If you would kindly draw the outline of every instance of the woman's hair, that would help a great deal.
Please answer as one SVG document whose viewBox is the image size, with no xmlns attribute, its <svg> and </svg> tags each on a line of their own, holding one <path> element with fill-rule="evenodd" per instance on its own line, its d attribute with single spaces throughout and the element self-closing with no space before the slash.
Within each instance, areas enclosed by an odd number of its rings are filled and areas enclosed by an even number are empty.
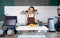
<svg viewBox="0 0 60 38">
<path fill-rule="evenodd" d="M 33 8 L 34 11 L 32 12 L 36 11 L 35 10 L 33 6 L 30 6 L 29 9 L 30 11 L 30 8 Z"/>
</svg>

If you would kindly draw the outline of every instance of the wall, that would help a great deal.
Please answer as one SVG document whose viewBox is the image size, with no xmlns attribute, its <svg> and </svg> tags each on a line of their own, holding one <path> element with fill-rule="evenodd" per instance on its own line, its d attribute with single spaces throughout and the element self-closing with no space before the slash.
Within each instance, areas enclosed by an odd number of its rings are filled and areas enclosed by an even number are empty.
<svg viewBox="0 0 60 38">
<path fill-rule="evenodd" d="M 48 18 L 53 17 L 53 19 L 56 15 L 57 17 L 57 6 L 35 6 L 34 6 L 36 10 L 37 8 L 39 15 L 38 13 L 38 18 L 40 21 L 47 22 L 48 20 Z M 21 14 L 21 11 L 26 10 L 30 7 L 28 6 L 5 6 L 4 9 L 4 14 L 8 16 L 17 16 L 18 18 L 18 23 L 25 23 L 25 18 L 26 18 L 24 14 Z"/>
<path fill-rule="evenodd" d="M 0 19 L 4 15 L 4 6 L 15 6 L 18 5 L 18 6 L 21 6 L 22 5 L 22 6 L 26 6 L 28 4 L 30 6 L 30 5 L 36 6 L 36 5 L 38 6 L 39 5 L 39 6 L 42 6 L 40 3 L 41 3 L 41 1 L 43 1 L 43 0 L 39 0 L 39 1 L 36 0 L 30 1 L 30 0 L 28 1 L 28 0 L 23 0 L 23 1 L 22 0 L 0 0 Z M 58 6 L 58 0 L 49 0 L 48 4 L 47 4 L 47 6 Z M 37 1 L 37 3 L 32 3 Z M 45 3 L 44 4 L 43 6 L 46 6 Z M 21 3 L 20 2 L 21 1 Z M 27 2 L 25 3 L 25 2 Z M 59 1 L 60 1 L 60 0 Z M 24 1 L 24 2 L 23 2 Z M 39 2 L 40 1 L 40 2 Z M 60 3 L 60 2 L 59 2 Z"/>
<path fill-rule="evenodd" d="M 59 7 L 60 9 L 60 6 Z"/>
</svg>

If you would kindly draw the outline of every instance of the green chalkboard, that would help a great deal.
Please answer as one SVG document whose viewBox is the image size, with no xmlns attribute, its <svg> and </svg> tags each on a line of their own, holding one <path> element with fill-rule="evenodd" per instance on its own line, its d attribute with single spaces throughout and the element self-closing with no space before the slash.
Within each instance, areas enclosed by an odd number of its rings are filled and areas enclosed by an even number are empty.
<svg viewBox="0 0 60 38">
<path fill-rule="evenodd" d="M 50 0 L 49 2 L 49 6 L 58 6 L 59 2 L 58 4 L 59 0 Z"/>
<path fill-rule="evenodd" d="M 4 6 L 14 6 L 14 0 L 0 0 L 0 19 L 4 14 Z"/>
<path fill-rule="evenodd" d="M 59 6 L 60 4 L 60 0 L 59 1 Z"/>
</svg>

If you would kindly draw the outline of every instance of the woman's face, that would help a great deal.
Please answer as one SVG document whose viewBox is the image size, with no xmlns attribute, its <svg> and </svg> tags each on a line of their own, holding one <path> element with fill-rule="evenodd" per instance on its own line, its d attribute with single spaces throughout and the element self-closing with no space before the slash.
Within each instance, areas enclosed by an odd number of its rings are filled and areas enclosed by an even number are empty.
<svg viewBox="0 0 60 38">
<path fill-rule="evenodd" d="M 31 13 L 33 13 L 34 9 L 32 8 L 30 8 L 29 11 Z"/>
</svg>

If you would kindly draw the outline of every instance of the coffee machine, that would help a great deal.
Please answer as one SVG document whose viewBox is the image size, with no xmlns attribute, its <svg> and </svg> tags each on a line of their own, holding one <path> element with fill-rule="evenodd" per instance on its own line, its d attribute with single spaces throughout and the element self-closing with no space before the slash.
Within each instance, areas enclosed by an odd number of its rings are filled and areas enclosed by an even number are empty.
<svg viewBox="0 0 60 38">
<path fill-rule="evenodd" d="M 57 21 L 55 25 L 56 31 L 59 31 L 60 33 L 60 9 L 57 9 L 58 15 L 56 18 L 57 18 Z"/>
</svg>

